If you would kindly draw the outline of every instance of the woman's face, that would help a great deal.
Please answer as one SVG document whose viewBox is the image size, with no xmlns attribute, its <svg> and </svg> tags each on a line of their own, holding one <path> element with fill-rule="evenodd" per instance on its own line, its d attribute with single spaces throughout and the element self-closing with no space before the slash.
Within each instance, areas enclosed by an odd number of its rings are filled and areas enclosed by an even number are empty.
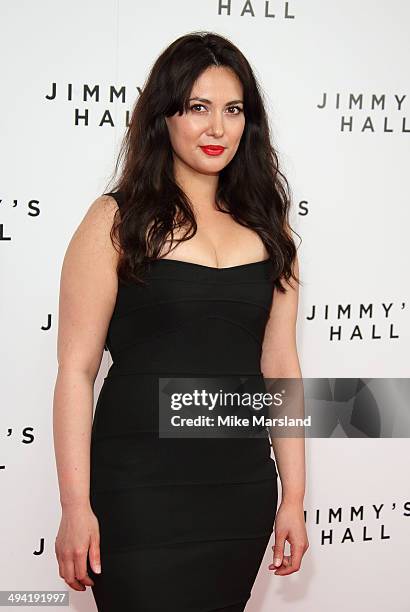
<svg viewBox="0 0 410 612">
<path fill-rule="evenodd" d="M 201 173 L 212 174 L 217 174 L 232 160 L 238 148 L 245 124 L 245 119 L 243 109 L 243 86 L 233 71 L 225 67 L 209 67 L 200 76 L 194 84 L 190 95 L 189 108 L 188 112 L 181 115 L 176 114 L 166 119 L 175 161 L 184 164 Z M 222 153 L 217 155 L 211 155 L 202 149 L 205 145 L 212 145 L 224 148 Z"/>
</svg>

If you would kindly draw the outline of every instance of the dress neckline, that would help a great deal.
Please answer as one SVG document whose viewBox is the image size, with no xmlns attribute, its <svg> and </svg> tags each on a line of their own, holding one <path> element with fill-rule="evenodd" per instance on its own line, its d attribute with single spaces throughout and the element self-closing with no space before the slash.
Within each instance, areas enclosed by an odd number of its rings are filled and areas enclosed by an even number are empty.
<svg viewBox="0 0 410 612">
<path fill-rule="evenodd" d="M 272 260 L 268 258 L 261 260 L 232 266 L 222 267 L 209 266 L 197 263 L 174 259 L 163 258 L 159 258 L 151 261 L 150 263 L 159 264 L 157 263 L 164 262 L 178 264 L 200 268 L 212 271 L 221 272 L 223 271 L 234 270 L 242 268 L 246 268 L 252 266 L 265 265 Z"/>
</svg>

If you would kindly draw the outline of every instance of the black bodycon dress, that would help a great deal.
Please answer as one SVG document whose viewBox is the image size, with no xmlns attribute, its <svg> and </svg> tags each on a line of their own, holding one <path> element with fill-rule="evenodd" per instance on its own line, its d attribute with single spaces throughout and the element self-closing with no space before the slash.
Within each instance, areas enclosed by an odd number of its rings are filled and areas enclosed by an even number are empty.
<svg viewBox="0 0 410 612">
<path fill-rule="evenodd" d="M 98 397 L 92 429 L 91 448 L 90 501 L 100 527 L 101 574 L 95 574 L 87 562 L 89 575 L 94 580 L 93 593 L 99 612 L 239 612 L 244 610 L 273 530 L 278 496 L 276 464 L 272 456 L 268 429 L 256 437 L 160 438 L 158 431 L 158 377 L 263 377 L 260 369 L 261 347 L 273 297 L 273 285 L 270 275 L 271 261 L 267 260 L 226 268 L 218 268 L 168 259 L 151 261 L 147 286 L 119 282 L 117 298 L 107 334 L 107 345 L 113 360 Z M 117 201 L 121 205 L 119 193 L 110 193 Z"/>
</svg>

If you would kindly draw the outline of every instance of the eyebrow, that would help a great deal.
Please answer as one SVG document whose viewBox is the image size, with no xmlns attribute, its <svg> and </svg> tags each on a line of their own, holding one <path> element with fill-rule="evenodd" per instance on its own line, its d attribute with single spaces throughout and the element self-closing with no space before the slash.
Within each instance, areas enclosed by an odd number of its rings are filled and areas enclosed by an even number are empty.
<svg viewBox="0 0 410 612">
<path fill-rule="evenodd" d="M 204 98 L 194 97 L 188 100 L 189 102 L 195 100 L 197 100 L 206 103 L 211 104 L 213 103 L 209 100 Z M 226 105 L 230 105 L 234 104 L 241 103 L 243 104 L 243 100 L 239 100 L 239 99 L 237 100 L 233 100 L 229 102 L 226 103 Z"/>
</svg>

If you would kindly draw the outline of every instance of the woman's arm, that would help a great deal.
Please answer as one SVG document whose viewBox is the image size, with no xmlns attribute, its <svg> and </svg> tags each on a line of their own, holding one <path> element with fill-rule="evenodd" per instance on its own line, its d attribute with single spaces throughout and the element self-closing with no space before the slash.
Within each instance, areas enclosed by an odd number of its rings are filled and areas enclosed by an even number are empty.
<svg viewBox="0 0 410 612">
<path fill-rule="evenodd" d="M 276 518 L 275 557 L 279 562 L 270 568 L 276 568 L 282 564 L 288 570 L 281 569 L 274 574 L 285 575 L 299 569 L 302 556 L 307 549 L 308 545 L 304 522 L 302 526 L 303 502 L 305 491 L 305 441 L 303 436 L 295 437 L 272 437 L 272 443 L 282 487 L 282 502 Z M 298 284 L 291 278 L 289 282 L 283 281 L 287 290 L 286 295 L 275 290 L 270 316 L 266 327 L 262 350 L 261 369 L 265 378 L 288 378 L 301 379 L 302 376 L 297 352 L 296 337 L 296 327 L 299 295 Z M 290 558 L 283 555 L 285 539 L 289 539 L 294 553 Z M 299 266 L 297 256 L 294 262 L 294 274 L 299 278 Z M 287 510 L 284 515 L 283 509 Z"/>
<path fill-rule="evenodd" d="M 60 575 L 75 588 L 84 566 L 84 549 L 89 547 L 83 530 L 69 527 L 85 517 L 91 511 L 89 497 L 90 443 L 93 409 L 93 394 L 94 384 L 101 362 L 107 330 L 114 306 L 117 292 L 117 278 L 116 271 L 117 253 L 111 242 L 110 231 L 117 206 L 114 199 L 108 196 L 101 196 L 93 202 L 74 234 L 67 249 L 62 267 L 60 285 L 58 334 L 57 347 L 58 370 L 54 392 L 53 413 L 54 444 L 62 510 L 65 523 L 56 541 L 56 550 L 60 565 Z M 78 558 L 78 567 L 75 567 L 75 554 Z"/>
<path fill-rule="evenodd" d="M 286 294 L 281 293 L 275 289 L 271 312 L 266 328 L 262 350 L 261 369 L 265 378 L 302 378 L 298 356 L 296 341 L 296 327 L 299 295 L 298 286 L 292 278 L 292 284 L 282 281 L 287 290 Z M 271 440 L 277 462 L 282 486 L 282 499 L 286 500 L 303 502 L 305 487 L 305 453 L 304 438 L 275 437 Z M 300 277 L 297 256 L 294 263 L 295 276 Z"/>
</svg>

